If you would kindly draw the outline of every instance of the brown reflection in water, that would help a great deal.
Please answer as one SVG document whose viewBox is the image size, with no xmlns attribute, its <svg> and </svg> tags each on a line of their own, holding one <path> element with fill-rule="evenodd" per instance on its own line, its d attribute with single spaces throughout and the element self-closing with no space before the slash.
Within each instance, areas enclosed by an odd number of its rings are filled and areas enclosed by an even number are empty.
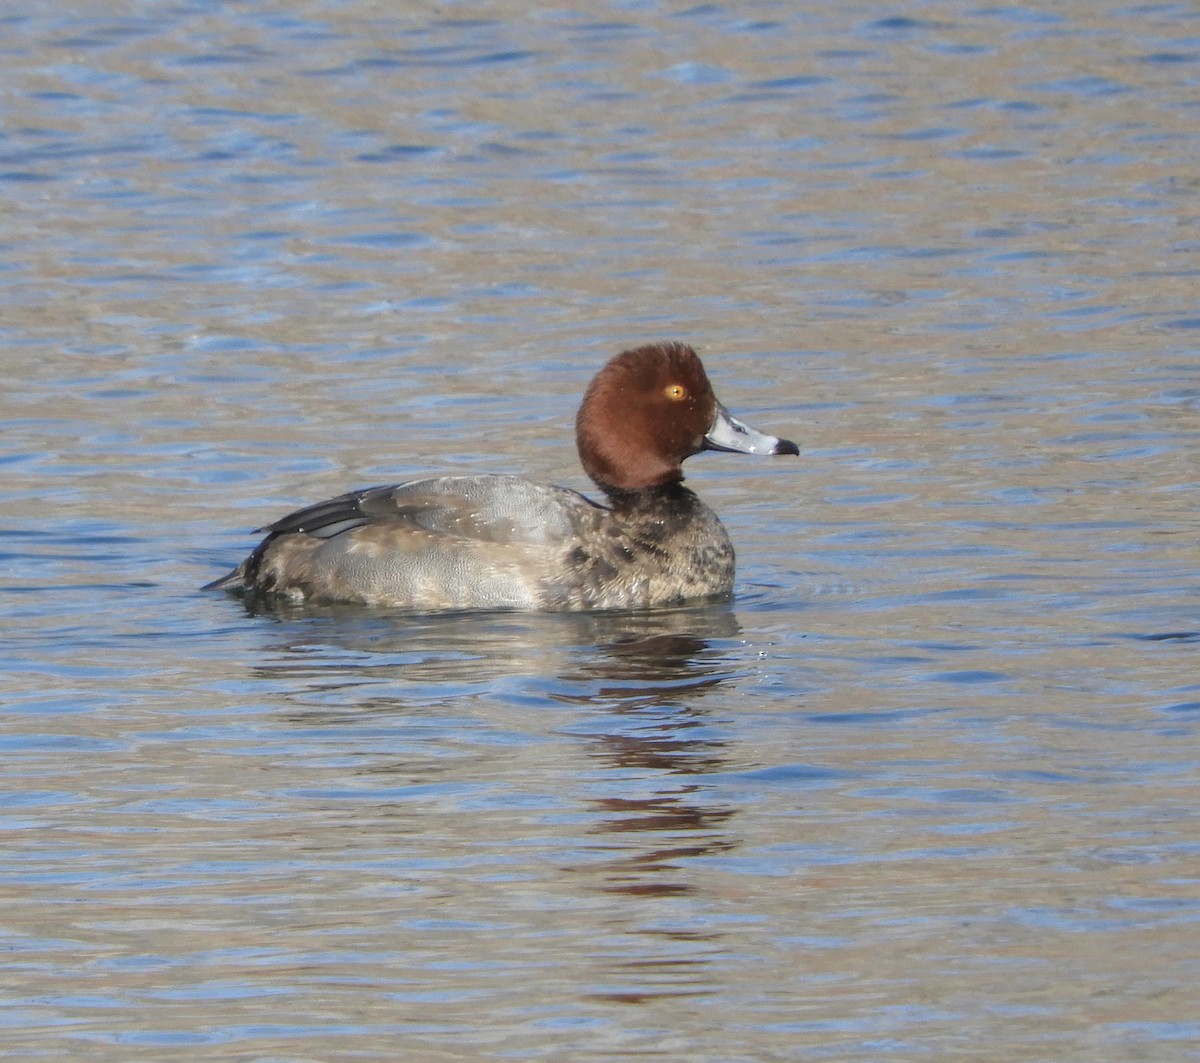
<svg viewBox="0 0 1200 1063">
<path fill-rule="evenodd" d="M 598 674 L 623 678 L 646 677 L 669 681 L 686 680 L 698 671 L 700 658 L 709 648 L 715 632 L 710 632 L 706 636 L 689 631 L 685 632 L 665 632 L 619 639 L 603 647 L 607 657 L 600 658 L 596 670 Z M 737 630 L 734 626 L 727 634 Z"/>
<path fill-rule="evenodd" d="M 676 840 L 675 844 L 647 845 L 651 838 L 635 839 L 633 843 L 642 846 L 637 852 L 609 861 L 603 872 L 605 892 L 647 896 L 670 896 L 691 893 L 695 887 L 675 876 L 681 860 L 733 850 L 736 844 L 718 833 L 719 826 L 734 815 L 734 809 L 693 803 L 688 799 L 700 789 L 688 786 L 670 794 L 662 793 L 642 799 L 607 798 L 593 802 L 593 806 L 603 817 L 592 832 L 637 835 L 652 832 L 664 833 L 676 839 L 688 835 L 688 841 Z"/>
<path fill-rule="evenodd" d="M 664 727 L 661 735 L 632 736 L 625 734 L 599 735 L 592 736 L 596 741 L 603 744 L 602 756 L 611 766 L 619 768 L 638 767 L 673 774 L 701 774 L 721 770 L 724 760 L 721 754 L 725 744 L 708 739 L 689 739 L 679 734 L 679 730 L 699 728 L 701 722 L 694 720 L 683 720 L 673 728 Z"/>
<path fill-rule="evenodd" d="M 665 998 L 710 996 L 721 992 L 710 976 L 712 956 L 702 955 L 695 957 L 663 957 L 646 960 L 628 960 L 612 963 L 611 970 L 619 977 L 638 984 L 639 988 L 615 989 L 584 994 L 588 999 L 620 1004 L 638 1005 Z M 646 988 L 647 982 L 664 984 Z"/>
<path fill-rule="evenodd" d="M 698 705 L 721 688 L 730 675 L 721 661 L 707 658 L 711 641 L 690 633 L 672 633 L 622 640 L 605 646 L 606 656 L 595 658 L 589 670 L 602 678 L 620 679 L 619 685 L 603 684 L 589 700 L 603 703 L 607 711 L 634 727 L 592 733 L 590 755 L 621 778 L 649 774 L 663 778 L 665 784 L 642 796 L 600 797 L 589 803 L 600 815 L 591 832 L 617 837 L 624 854 L 603 863 L 601 891 L 645 897 L 679 896 L 696 889 L 683 873 L 683 865 L 692 858 L 730 851 L 737 846 L 724 827 L 737 810 L 701 799 L 709 790 L 698 783 L 674 784 L 676 776 L 693 777 L 725 770 L 729 759 L 725 742 L 708 731 L 708 713 Z"/>
</svg>

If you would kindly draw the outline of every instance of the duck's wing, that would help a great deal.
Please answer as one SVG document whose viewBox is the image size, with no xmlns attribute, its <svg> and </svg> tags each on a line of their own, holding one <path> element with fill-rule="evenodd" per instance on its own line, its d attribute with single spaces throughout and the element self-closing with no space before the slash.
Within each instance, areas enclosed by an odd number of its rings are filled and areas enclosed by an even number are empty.
<svg viewBox="0 0 1200 1063">
<path fill-rule="evenodd" d="M 205 589 L 254 585 L 266 553 L 284 536 L 301 535 L 320 540 L 329 540 L 369 527 L 373 533 L 412 531 L 445 542 L 456 540 L 479 543 L 500 543 L 548 546 L 566 542 L 603 508 L 575 491 L 537 484 L 515 476 L 482 475 L 429 478 L 350 492 L 293 512 L 259 530 L 267 535 L 239 568 L 208 585 Z"/>
<path fill-rule="evenodd" d="M 578 532 L 581 522 L 603 509 L 575 491 L 534 483 L 516 476 L 479 475 L 429 478 L 358 493 L 357 509 L 367 523 L 402 524 L 439 536 L 486 542 L 550 545 L 561 542 Z"/>
</svg>

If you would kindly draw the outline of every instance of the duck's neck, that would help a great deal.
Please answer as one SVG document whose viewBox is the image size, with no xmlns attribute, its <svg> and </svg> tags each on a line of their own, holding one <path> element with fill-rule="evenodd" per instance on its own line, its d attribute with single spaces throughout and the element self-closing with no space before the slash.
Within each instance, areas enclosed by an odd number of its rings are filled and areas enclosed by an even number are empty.
<svg viewBox="0 0 1200 1063">
<path fill-rule="evenodd" d="M 670 512 L 689 511 L 699 501 L 696 495 L 687 488 L 679 480 L 662 485 L 633 490 L 618 488 L 604 484 L 600 485 L 608 499 L 615 513 L 649 512 L 660 511 L 665 513 Z"/>
</svg>

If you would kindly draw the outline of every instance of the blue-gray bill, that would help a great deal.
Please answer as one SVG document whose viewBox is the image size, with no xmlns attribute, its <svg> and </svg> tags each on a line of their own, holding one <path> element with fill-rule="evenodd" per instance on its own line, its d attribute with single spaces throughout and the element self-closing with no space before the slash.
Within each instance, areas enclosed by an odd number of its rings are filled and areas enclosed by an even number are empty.
<svg viewBox="0 0 1200 1063">
<path fill-rule="evenodd" d="M 709 450 L 762 455 L 798 455 L 800 450 L 794 442 L 765 434 L 734 418 L 722 404 L 718 403 L 713 424 L 705 436 L 704 449 Z"/>
</svg>

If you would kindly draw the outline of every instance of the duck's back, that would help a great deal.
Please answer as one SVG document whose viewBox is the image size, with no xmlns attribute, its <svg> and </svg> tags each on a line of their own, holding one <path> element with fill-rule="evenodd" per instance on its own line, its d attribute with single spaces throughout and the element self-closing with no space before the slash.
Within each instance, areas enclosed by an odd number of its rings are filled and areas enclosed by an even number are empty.
<svg viewBox="0 0 1200 1063">
<path fill-rule="evenodd" d="M 256 593 L 277 593 L 314 602 L 353 602 L 419 609 L 542 607 L 540 585 L 557 557 L 593 525 L 596 515 L 606 512 L 575 491 L 535 484 L 516 476 L 482 475 L 438 477 L 357 491 L 299 510 L 264 528 L 268 536 L 236 570 L 212 585 Z"/>
</svg>

